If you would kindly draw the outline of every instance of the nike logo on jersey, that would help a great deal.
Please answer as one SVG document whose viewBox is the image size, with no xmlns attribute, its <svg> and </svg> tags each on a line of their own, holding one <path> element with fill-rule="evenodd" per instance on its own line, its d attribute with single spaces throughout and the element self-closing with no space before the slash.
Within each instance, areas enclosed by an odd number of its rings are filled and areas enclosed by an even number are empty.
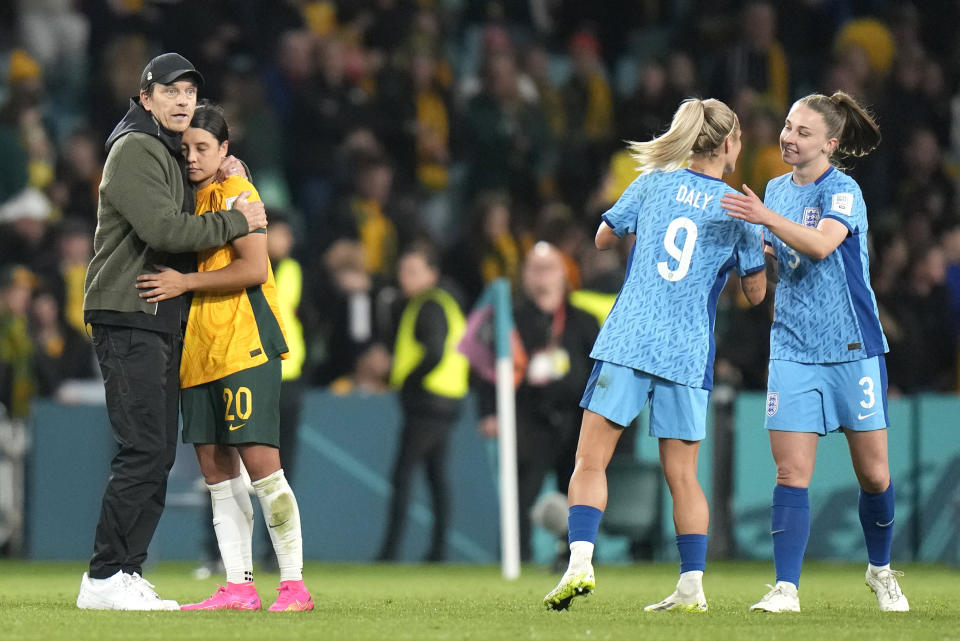
<svg viewBox="0 0 960 641">
<path fill-rule="evenodd" d="M 684 185 L 680 185 L 676 197 L 677 201 L 698 209 L 705 210 L 710 200 L 714 199 L 714 196 L 709 196 L 703 193 L 688 187 Z"/>
<path fill-rule="evenodd" d="M 229 427 L 229 431 L 235 431 L 245 426 L 246 424 L 247 423 L 243 423 L 235 425 L 231 423 L 228 427 Z"/>
<path fill-rule="evenodd" d="M 779 530 L 773 530 L 769 533 L 772 535 L 773 535 L 787 531 L 785 529 L 781 529 Z"/>
<path fill-rule="evenodd" d="M 893 525 L 895 519 L 891 519 L 888 523 L 884 524 L 879 522 L 875 522 L 875 525 L 882 528 L 887 528 Z"/>
<path fill-rule="evenodd" d="M 862 414 L 858 413 L 858 419 L 860 420 L 864 420 L 878 413 L 879 412 L 875 411 L 868 414 Z"/>
</svg>

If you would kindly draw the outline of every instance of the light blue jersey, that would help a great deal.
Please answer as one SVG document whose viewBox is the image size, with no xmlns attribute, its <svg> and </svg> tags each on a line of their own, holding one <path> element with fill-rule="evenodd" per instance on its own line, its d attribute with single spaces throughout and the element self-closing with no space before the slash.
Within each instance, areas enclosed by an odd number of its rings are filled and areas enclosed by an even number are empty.
<svg viewBox="0 0 960 641">
<path fill-rule="evenodd" d="M 637 237 L 629 259 L 624 282 L 613 307 L 601 329 L 591 354 L 592 358 L 625 366 L 691 387 L 712 389 L 715 346 L 713 331 L 717 300 L 731 269 L 736 268 L 741 276 L 764 269 L 760 227 L 729 217 L 720 206 L 722 195 L 732 190 L 720 180 L 686 169 L 645 173 L 638 177 L 602 218 L 619 237 L 634 232 Z"/>
<path fill-rule="evenodd" d="M 866 208 L 860 188 L 852 178 L 832 167 L 814 182 L 804 186 L 795 185 L 790 173 L 771 180 L 765 191 L 765 206 L 790 220 L 814 228 L 824 216 L 840 221 L 848 228 L 849 234 L 836 250 L 820 261 L 809 258 L 792 249 L 778 238 L 768 235 L 767 241 L 775 249 L 779 264 L 779 282 L 776 289 L 774 318 L 770 339 L 770 358 L 805 363 L 836 363 L 854 361 L 883 354 L 889 350 L 879 320 L 876 300 L 869 282 Z"/>
</svg>

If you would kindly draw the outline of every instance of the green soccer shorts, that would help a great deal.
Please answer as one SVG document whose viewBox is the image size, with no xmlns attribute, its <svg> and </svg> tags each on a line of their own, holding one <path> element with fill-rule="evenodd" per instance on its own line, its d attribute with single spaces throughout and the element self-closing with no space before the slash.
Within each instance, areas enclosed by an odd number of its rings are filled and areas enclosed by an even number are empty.
<svg viewBox="0 0 960 641">
<path fill-rule="evenodd" d="M 183 417 L 183 428 L 182 439 L 184 443 L 237 445 L 255 443 L 279 447 L 279 398 L 281 382 L 281 358 L 274 358 L 258 366 L 237 372 L 220 379 L 181 390 L 181 409 Z"/>
</svg>

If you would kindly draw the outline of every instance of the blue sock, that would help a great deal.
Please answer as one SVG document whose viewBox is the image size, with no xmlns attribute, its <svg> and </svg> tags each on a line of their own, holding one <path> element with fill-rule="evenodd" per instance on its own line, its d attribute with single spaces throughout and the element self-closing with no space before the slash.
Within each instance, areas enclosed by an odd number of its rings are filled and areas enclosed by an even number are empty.
<svg viewBox="0 0 960 641">
<path fill-rule="evenodd" d="M 772 511 L 771 530 L 773 536 L 774 558 L 777 581 L 786 581 L 798 586 L 803 558 L 809 535 L 811 522 L 808 492 L 807 488 L 799 488 L 777 485 L 774 490 Z"/>
<path fill-rule="evenodd" d="M 895 494 L 892 482 L 884 492 L 873 494 L 860 489 L 859 498 L 859 515 L 863 530 L 870 564 L 876 566 L 887 566 L 890 562 L 893 533 Z"/>
<path fill-rule="evenodd" d="M 576 541 L 587 541 L 594 545 L 602 515 L 602 511 L 594 507 L 585 505 L 575 505 L 568 508 L 568 542 L 572 543 Z"/>
<path fill-rule="evenodd" d="M 680 555 L 681 563 L 680 573 L 691 571 L 704 571 L 705 567 L 707 547 L 707 535 L 701 534 L 685 534 L 676 536 L 676 544 Z"/>
</svg>

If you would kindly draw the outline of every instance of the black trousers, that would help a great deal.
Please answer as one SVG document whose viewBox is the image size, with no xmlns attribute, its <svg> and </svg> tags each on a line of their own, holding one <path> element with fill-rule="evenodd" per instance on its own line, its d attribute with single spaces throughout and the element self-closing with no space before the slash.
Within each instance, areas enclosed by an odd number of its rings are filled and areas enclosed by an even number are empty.
<svg viewBox="0 0 960 641">
<path fill-rule="evenodd" d="M 92 578 L 107 578 L 119 571 L 141 573 L 148 549 L 164 507 L 168 475 L 175 458 L 178 428 L 179 372 L 182 344 L 182 335 L 160 333 L 137 328 L 102 325 L 93 325 L 93 342 L 104 379 L 108 415 L 118 450 L 111 463 L 111 474 L 104 492 L 89 573 Z"/>
<path fill-rule="evenodd" d="M 297 444 L 299 428 L 305 385 L 302 379 L 282 380 L 279 402 L 279 451 L 282 467 L 288 480 L 293 479 L 297 458 Z"/>
<path fill-rule="evenodd" d="M 399 446 L 392 476 L 393 492 L 388 519 L 387 531 L 378 558 L 387 561 L 396 559 L 408 511 L 412 476 L 419 463 L 424 463 L 428 485 L 432 495 L 433 521 L 432 541 L 425 560 L 438 561 L 444 558 L 449 517 L 450 495 L 446 472 L 450 435 L 457 415 L 409 413 L 405 410 Z"/>
<path fill-rule="evenodd" d="M 545 477 L 551 471 L 555 474 L 558 491 L 566 495 L 574 466 L 579 433 L 576 427 L 576 415 L 569 421 L 551 420 L 543 417 L 518 414 L 517 423 L 518 496 L 521 554 L 522 561 L 532 560 L 532 526 L 530 513 L 541 491 Z"/>
</svg>

